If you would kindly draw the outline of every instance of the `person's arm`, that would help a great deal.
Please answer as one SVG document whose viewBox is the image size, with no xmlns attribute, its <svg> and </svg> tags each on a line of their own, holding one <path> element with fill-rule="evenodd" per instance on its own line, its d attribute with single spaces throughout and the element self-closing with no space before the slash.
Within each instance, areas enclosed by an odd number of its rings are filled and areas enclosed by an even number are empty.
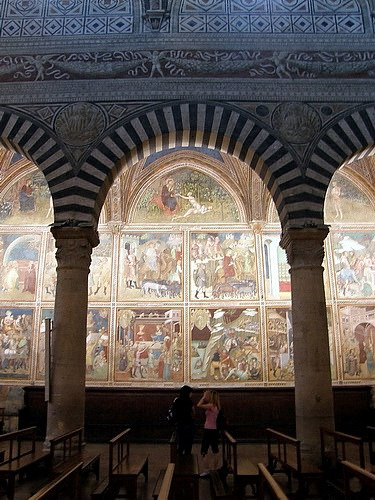
<svg viewBox="0 0 375 500">
<path fill-rule="evenodd" d="M 203 395 L 197 404 L 197 407 L 207 410 L 212 408 L 212 404 L 210 403 L 209 402 L 208 397 L 208 393 L 206 390 Z"/>
</svg>

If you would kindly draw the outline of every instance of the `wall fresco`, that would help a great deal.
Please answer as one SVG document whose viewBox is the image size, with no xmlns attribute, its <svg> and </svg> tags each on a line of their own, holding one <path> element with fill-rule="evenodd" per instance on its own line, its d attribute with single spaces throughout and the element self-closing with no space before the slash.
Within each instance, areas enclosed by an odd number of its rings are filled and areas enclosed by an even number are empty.
<svg viewBox="0 0 375 500">
<path fill-rule="evenodd" d="M 337 172 L 333 177 L 328 190 L 324 210 L 325 221 L 339 223 L 343 221 L 347 223 L 354 222 L 367 223 L 365 222 L 373 223 L 375 214 L 374 206 L 363 192 L 352 182 L 346 177 Z"/>
<path fill-rule="evenodd" d="M 115 381 L 156 382 L 183 382 L 183 366 L 184 354 L 182 324 L 182 309 L 150 308 L 148 309 L 119 309 L 117 313 L 117 323 Z"/>
<path fill-rule="evenodd" d="M 10 187 L 2 194 L 0 201 L 0 223 L 6 225 L 22 225 L 49 224 L 53 222 L 53 211 L 52 198 L 46 181 L 43 175 L 40 171 L 30 172 L 23 176 L 17 181 L 12 183 Z"/>
<path fill-rule="evenodd" d="M 183 168 L 160 178 L 147 187 L 137 205 L 133 221 L 141 223 L 147 222 L 154 223 L 171 222 L 186 223 L 239 222 L 239 216 L 237 207 L 231 195 L 216 181 L 211 177 L 199 171 L 187 168 Z"/>
<path fill-rule="evenodd" d="M 35 300 L 41 237 L 39 234 L 16 234 L 4 233 L 0 235 L 0 300 L 25 301 L 31 301 Z"/>
<path fill-rule="evenodd" d="M 266 313 L 267 323 L 266 329 L 267 335 L 267 352 L 268 374 L 268 381 L 278 381 L 290 382 L 294 380 L 294 351 L 293 340 L 292 313 L 291 309 L 285 308 L 272 307 L 267 309 Z M 329 340 L 331 371 L 332 380 L 337 380 L 337 369 L 332 322 L 332 312 L 330 308 L 327 308 L 327 316 Z"/>
<path fill-rule="evenodd" d="M 287 261 L 286 253 L 280 246 L 280 233 L 273 234 L 267 234 L 263 235 L 263 249 L 264 261 L 265 283 L 266 294 L 268 299 L 291 300 L 291 290 L 290 275 L 289 271 L 290 267 Z"/>
<path fill-rule="evenodd" d="M 1 337 L 0 360 L 0 378 L 19 379 L 25 379 L 30 377 L 30 357 L 32 340 L 33 322 L 34 311 L 30 308 L 20 308 L 10 307 L 10 308 L 0 308 L 0 333 Z"/>
<path fill-rule="evenodd" d="M 341 339 L 342 367 L 345 380 L 374 380 L 375 376 L 375 306 L 363 306 L 351 305 L 344 307 L 340 307 Z"/>
<path fill-rule="evenodd" d="M 183 292 L 182 285 L 183 261 L 182 246 L 183 240 L 182 233 L 145 233 L 121 234 L 118 288 L 118 299 L 125 301 L 141 300 L 172 301 L 181 300 Z"/>
<path fill-rule="evenodd" d="M 332 238 L 337 290 L 339 298 L 346 298 L 361 297 L 366 298 L 375 296 L 375 232 L 371 231 L 367 232 L 341 232 L 332 231 Z"/>
<path fill-rule="evenodd" d="M 224 300 L 251 300 L 256 298 L 258 293 L 257 287 L 256 257 L 254 236 L 252 232 L 216 232 L 204 233 L 192 232 L 190 242 L 191 258 L 190 262 L 191 300 L 219 299 Z"/>
<path fill-rule="evenodd" d="M 99 308 L 93 309 L 89 308 L 87 315 L 86 352 L 86 381 L 103 381 L 107 380 L 108 376 L 109 342 L 109 320 L 110 310 L 106 308 Z M 44 380 L 45 372 L 45 322 L 46 318 L 51 319 L 51 329 L 53 326 L 54 310 L 51 308 L 43 308 L 42 311 L 39 332 L 37 360 L 36 373 L 37 379 Z"/>
<path fill-rule="evenodd" d="M 192 309 L 190 313 L 191 333 L 191 380 L 205 382 L 215 381 L 224 383 L 235 382 L 261 381 L 263 376 L 262 371 L 261 341 L 259 319 L 259 312 L 257 308 L 224 308 L 216 309 L 211 308 L 203 309 Z"/>
<path fill-rule="evenodd" d="M 111 235 L 107 233 L 100 233 L 100 245 L 94 248 L 92 253 L 89 277 L 88 278 L 88 295 L 89 301 L 111 301 L 111 296 L 112 256 L 113 252 Z"/>
</svg>

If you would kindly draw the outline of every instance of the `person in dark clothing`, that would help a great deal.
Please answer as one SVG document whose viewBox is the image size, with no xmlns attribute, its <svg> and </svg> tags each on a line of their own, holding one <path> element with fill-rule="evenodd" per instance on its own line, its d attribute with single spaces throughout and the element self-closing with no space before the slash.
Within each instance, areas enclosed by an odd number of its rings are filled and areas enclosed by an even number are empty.
<svg viewBox="0 0 375 500">
<path fill-rule="evenodd" d="M 177 450 L 179 455 L 191 455 L 194 436 L 194 429 L 195 407 L 191 397 L 193 389 L 185 384 L 180 390 L 179 396 L 175 400 L 176 421 L 177 441 Z"/>
</svg>

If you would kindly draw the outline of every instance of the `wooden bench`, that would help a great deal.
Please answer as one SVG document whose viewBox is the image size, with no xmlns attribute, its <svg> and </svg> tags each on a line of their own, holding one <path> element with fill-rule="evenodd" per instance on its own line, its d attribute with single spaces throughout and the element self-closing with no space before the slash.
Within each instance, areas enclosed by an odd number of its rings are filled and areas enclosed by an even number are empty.
<svg viewBox="0 0 375 500">
<path fill-rule="evenodd" d="M 194 499 L 199 499 L 199 463 L 198 456 L 193 453 L 190 455 L 179 456 L 177 449 L 177 436 L 176 432 L 173 432 L 169 442 L 170 448 L 170 462 L 175 464 L 174 477 L 174 484 L 178 487 L 182 487 L 185 489 L 189 488 Z"/>
<path fill-rule="evenodd" d="M 0 464 L 0 480 L 6 481 L 6 494 L 10 500 L 14 499 L 17 474 L 20 478 L 25 474 L 29 472 L 32 468 L 44 462 L 47 468 L 49 467 L 50 451 L 43 449 L 43 444 L 36 441 L 36 428 L 35 426 L 0 435 L 0 449 L 4 452 L 3 460 Z"/>
<path fill-rule="evenodd" d="M 218 471 L 210 471 L 210 477 L 211 493 L 214 500 L 216 499 L 227 500 L 232 500 L 234 495 L 233 490 L 227 483 L 225 478 Z"/>
<path fill-rule="evenodd" d="M 323 472 L 318 466 L 302 460 L 301 451 L 301 444 L 300 440 L 267 427 L 266 431 L 268 462 L 268 469 L 271 474 L 278 472 L 285 472 L 288 479 L 287 487 L 292 491 L 292 478 L 296 479 L 298 483 L 298 487 L 295 495 L 299 498 L 305 498 L 308 494 L 310 486 L 314 482 L 317 486 L 320 493 L 323 487 L 323 481 L 324 477 Z"/>
<path fill-rule="evenodd" d="M 160 472 L 152 494 L 153 500 L 167 500 L 171 497 L 173 476 L 175 467 L 175 463 L 169 463 L 166 469 L 162 469 Z"/>
<path fill-rule="evenodd" d="M 67 471 L 45 485 L 29 498 L 29 500 L 56 500 L 60 494 L 66 494 L 70 500 L 81 500 L 81 484 L 80 477 L 83 463 L 81 462 L 71 467 Z"/>
<path fill-rule="evenodd" d="M 345 492 L 344 475 L 342 461 L 348 461 L 364 469 L 365 467 L 364 443 L 362 438 L 322 427 L 320 428 L 321 444 L 321 454 L 322 468 L 324 472 L 326 488 L 343 496 Z"/>
<path fill-rule="evenodd" d="M 97 481 L 99 479 L 100 467 L 100 454 L 90 454 L 84 450 L 83 441 L 83 428 L 78 428 L 50 440 L 50 452 L 51 456 L 50 463 L 50 474 L 52 478 L 64 472 L 66 468 L 82 462 L 81 472 L 85 472 L 91 470 L 95 473 Z"/>
<path fill-rule="evenodd" d="M 346 500 L 369 499 L 375 498 L 375 475 L 368 471 L 348 461 L 342 461 L 344 477 L 344 486 L 345 498 Z"/>
<path fill-rule="evenodd" d="M 257 497 L 257 491 L 259 475 L 259 471 L 257 465 L 248 457 L 238 455 L 238 441 L 227 431 L 222 431 L 223 460 L 223 464 L 222 468 L 225 472 L 220 478 L 225 488 L 226 487 L 225 473 L 234 475 L 233 476 L 233 490 L 234 498 L 243 498 L 246 486 L 250 484 L 254 497 Z"/>
<path fill-rule="evenodd" d="M 129 434 L 132 429 L 128 428 L 109 441 L 109 464 L 108 475 L 97 487 L 91 496 L 92 499 L 105 498 L 114 498 L 119 491 L 121 487 L 125 487 L 127 491 L 127 498 L 136 500 L 137 496 L 137 481 L 140 474 L 144 475 L 146 482 L 148 479 L 148 456 L 144 457 L 130 457 L 130 445 Z"/>
<path fill-rule="evenodd" d="M 267 499 L 268 500 L 288 500 L 288 498 L 285 494 L 281 487 L 274 478 L 263 463 L 258 463 L 259 475 L 259 479 L 258 496 L 259 500 Z"/>
</svg>

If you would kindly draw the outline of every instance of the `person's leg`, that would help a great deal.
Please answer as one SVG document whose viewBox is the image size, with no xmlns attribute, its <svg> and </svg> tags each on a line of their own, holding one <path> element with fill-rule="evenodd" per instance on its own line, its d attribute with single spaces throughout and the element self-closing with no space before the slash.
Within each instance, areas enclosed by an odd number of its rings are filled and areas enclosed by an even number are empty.
<svg viewBox="0 0 375 500">
<path fill-rule="evenodd" d="M 204 430 L 203 435 L 203 437 L 201 447 L 201 451 L 203 470 L 199 476 L 204 477 L 209 475 L 209 470 L 208 457 L 207 455 L 210 444 L 210 438 L 208 430 Z"/>
</svg>

